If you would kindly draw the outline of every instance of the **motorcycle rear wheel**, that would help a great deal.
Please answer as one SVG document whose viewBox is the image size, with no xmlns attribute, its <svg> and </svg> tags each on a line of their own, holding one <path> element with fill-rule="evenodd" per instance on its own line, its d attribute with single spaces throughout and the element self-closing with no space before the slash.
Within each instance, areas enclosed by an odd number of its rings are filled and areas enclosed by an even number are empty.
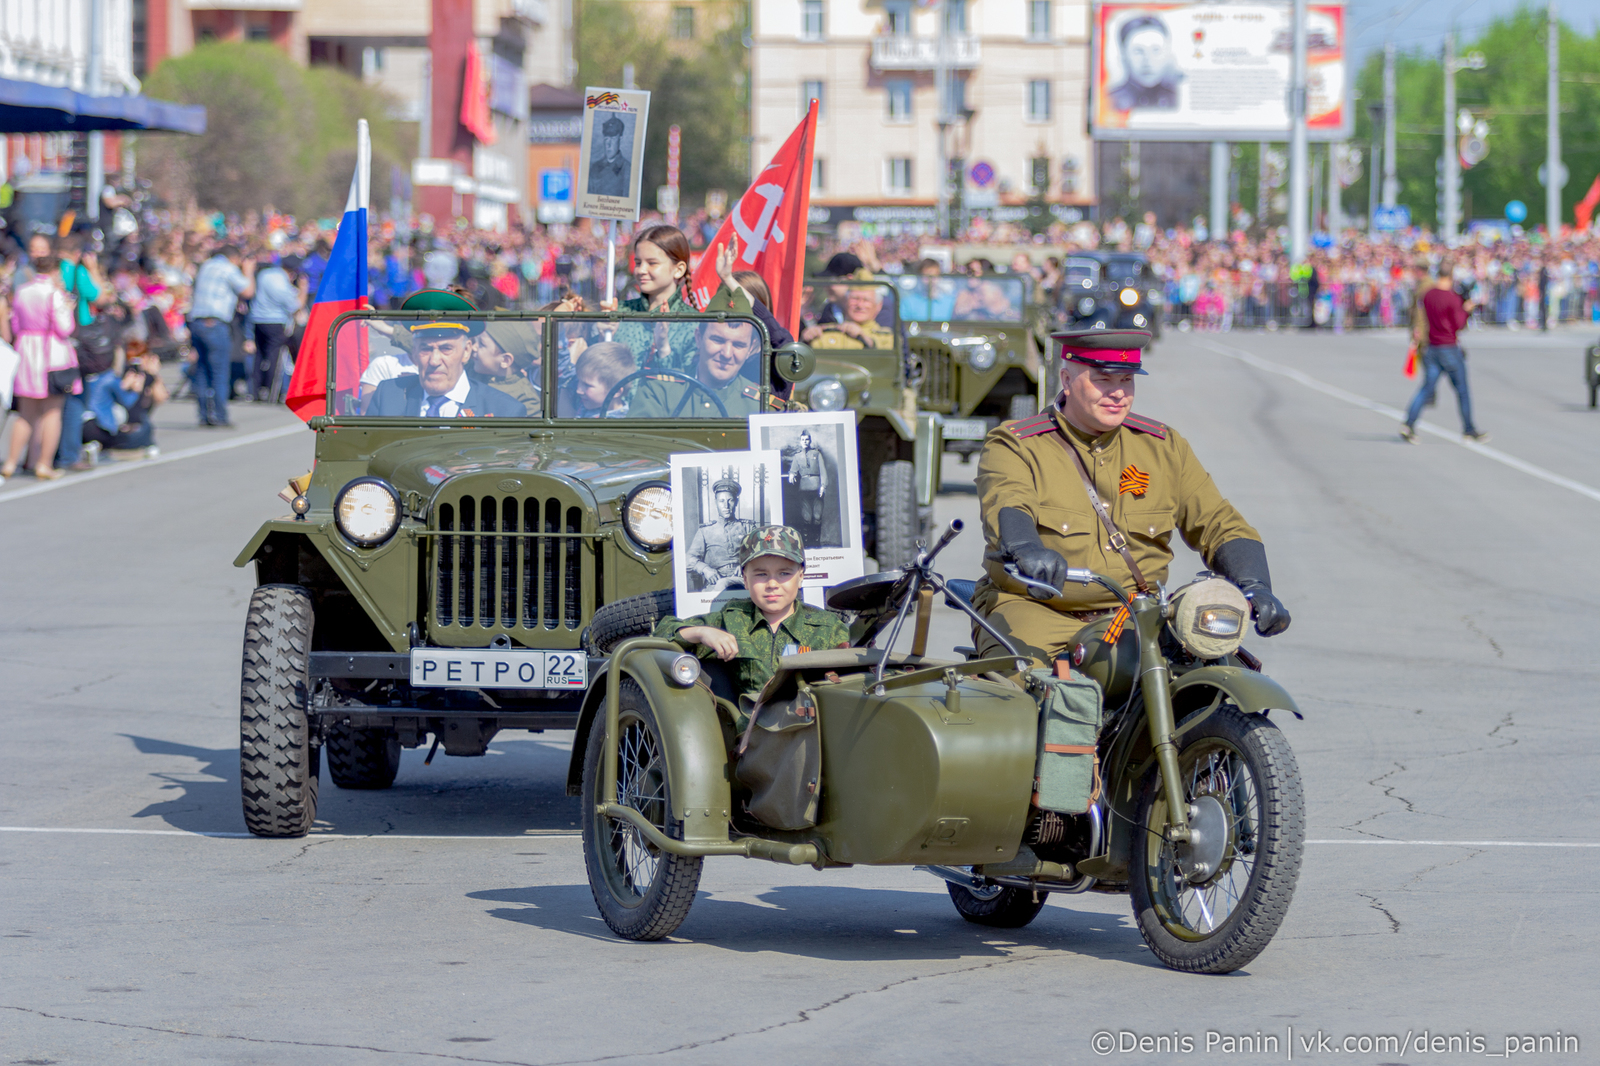
<svg viewBox="0 0 1600 1066">
<path fill-rule="evenodd" d="M 1187 802 L 1199 813 L 1191 822 L 1201 834 L 1208 826 L 1225 830 L 1208 844 L 1174 845 L 1165 839 L 1168 806 L 1158 770 L 1146 777 L 1139 804 L 1130 866 L 1130 893 L 1139 931 L 1151 949 L 1168 967 L 1185 972 L 1218 974 L 1236 971 L 1257 957 L 1274 936 L 1287 912 L 1299 873 L 1305 837 L 1304 796 L 1293 752 L 1277 727 L 1262 715 L 1247 715 L 1228 704 L 1183 736 L 1178 758 Z"/>
<path fill-rule="evenodd" d="M 946 886 L 953 903 L 963 918 L 972 923 L 997 928 L 1022 928 L 1031 923 L 1044 906 L 1047 894 L 1013 887 L 997 886 L 980 894 L 958 884 L 947 882 Z"/>
</svg>

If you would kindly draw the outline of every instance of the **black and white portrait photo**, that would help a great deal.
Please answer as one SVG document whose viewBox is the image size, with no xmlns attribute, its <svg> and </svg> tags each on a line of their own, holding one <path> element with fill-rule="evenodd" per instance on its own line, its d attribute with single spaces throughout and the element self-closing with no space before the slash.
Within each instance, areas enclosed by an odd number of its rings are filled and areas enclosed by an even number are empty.
<svg viewBox="0 0 1600 1066">
<path fill-rule="evenodd" d="M 806 547 L 807 563 L 806 588 L 825 588 L 864 573 L 855 417 L 851 411 L 826 413 L 812 412 L 756 415 L 749 418 L 752 447 L 778 452 L 781 458 L 781 487 L 786 523 L 799 531 Z"/>
<path fill-rule="evenodd" d="M 677 614 L 682 617 L 703 613 L 729 594 L 745 597 L 737 553 L 746 535 L 761 526 L 785 523 L 780 454 L 774 451 L 681 454 L 670 456 L 675 530 L 673 557 Z"/>
<path fill-rule="evenodd" d="M 1111 105 L 1118 111 L 1126 112 L 1138 109 L 1170 110 L 1178 107 L 1178 84 L 1182 76 L 1176 64 L 1171 31 L 1165 20 L 1155 13 L 1137 12 L 1122 21 L 1115 31 L 1121 68 L 1122 80 L 1110 89 L 1108 95 Z"/>
<path fill-rule="evenodd" d="M 625 197 L 630 196 L 632 169 L 633 128 L 637 121 L 637 114 L 596 113 L 594 142 L 589 160 L 587 192 L 592 195 Z"/>
<path fill-rule="evenodd" d="M 588 87 L 586 91 L 576 184 L 576 212 L 578 216 L 622 221 L 638 219 L 643 160 L 650 98 L 649 91 Z"/>
</svg>

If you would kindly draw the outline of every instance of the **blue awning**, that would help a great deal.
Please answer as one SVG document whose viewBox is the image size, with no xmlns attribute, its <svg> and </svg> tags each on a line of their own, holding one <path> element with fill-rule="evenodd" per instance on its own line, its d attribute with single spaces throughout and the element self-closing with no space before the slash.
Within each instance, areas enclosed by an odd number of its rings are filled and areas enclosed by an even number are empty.
<svg viewBox="0 0 1600 1066">
<path fill-rule="evenodd" d="M 9 79 L 0 79 L 0 133 L 28 133 L 145 130 L 202 134 L 206 128 L 206 109 L 202 106 L 183 105 L 142 96 L 92 96 L 67 88 Z"/>
</svg>

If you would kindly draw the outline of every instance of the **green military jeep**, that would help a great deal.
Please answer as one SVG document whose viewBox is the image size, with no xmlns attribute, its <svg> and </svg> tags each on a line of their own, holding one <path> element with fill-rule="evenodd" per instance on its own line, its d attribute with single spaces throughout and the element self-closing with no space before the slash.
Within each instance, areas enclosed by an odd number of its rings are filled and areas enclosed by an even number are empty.
<svg viewBox="0 0 1600 1066">
<path fill-rule="evenodd" d="M 918 541 L 930 529 L 933 498 L 938 485 L 937 420 L 930 412 L 919 410 L 910 358 L 893 285 L 880 281 L 817 277 L 806 281 L 803 291 L 802 339 L 817 356 L 814 374 L 799 385 L 796 396 L 814 411 L 854 410 L 857 414 L 861 485 L 867 550 L 885 570 L 905 566 L 916 559 Z"/>
<path fill-rule="evenodd" d="M 1022 275 L 958 275 L 916 274 L 893 279 L 910 344 L 919 409 L 941 415 L 941 450 L 960 454 L 965 462 L 980 449 L 987 432 L 1004 420 L 1030 417 L 1050 392 L 1044 355 L 1050 351 L 1048 311 L 1032 299 L 1032 279 Z"/>
<path fill-rule="evenodd" d="M 673 539 L 669 453 L 746 450 L 749 414 L 787 408 L 781 392 L 810 373 L 810 354 L 801 346 L 774 352 L 759 321 L 725 313 L 691 316 L 529 315 L 367 311 L 341 317 L 330 342 L 326 415 L 313 418 L 316 468 L 286 517 L 265 523 L 235 560 L 257 568 L 246 620 L 241 705 L 242 797 L 247 828 L 260 836 L 302 836 L 314 824 L 321 757 L 340 788 L 382 789 L 394 783 L 401 749 L 432 741 L 450 755 L 481 756 L 499 729 L 572 729 L 595 699 L 600 629 L 622 600 L 670 611 Z M 496 387 L 465 368 L 510 364 L 515 389 Z M 666 363 L 656 353 L 663 337 L 677 357 Z M 651 366 L 639 370 L 634 354 L 647 347 Z"/>
</svg>

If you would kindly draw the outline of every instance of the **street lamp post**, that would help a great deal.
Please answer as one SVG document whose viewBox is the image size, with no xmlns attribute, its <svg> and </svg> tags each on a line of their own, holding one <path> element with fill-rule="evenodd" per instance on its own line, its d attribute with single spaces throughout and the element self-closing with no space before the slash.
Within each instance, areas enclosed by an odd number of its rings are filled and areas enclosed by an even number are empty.
<svg viewBox="0 0 1600 1066">
<path fill-rule="evenodd" d="M 1307 203 L 1309 159 L 1306 108 L 1306 76 L 1307 56 L 1306 42 L 1307 0 L 1294 0 L 1291 25 L 1292 57 L 1290 99 L 1291 122 L 1290 169 L 1290 258 L 1293 263 L 1303 263 L 1308 253 L 1308 234 Z"/>
<path fill-rule="evenodd" d="M 1562 170 L 1559 113 L 1560 100 L 1559 83 L 1559 28 L 1556 0 L 1548 2 L 1547 54 L 1548 58 L 1547 108 L 1546 213 L 1547 238 L 1552 241 L 1559 235 L 1561 223 L 1561 191 L 1564 184 Z"/>
</svg>

